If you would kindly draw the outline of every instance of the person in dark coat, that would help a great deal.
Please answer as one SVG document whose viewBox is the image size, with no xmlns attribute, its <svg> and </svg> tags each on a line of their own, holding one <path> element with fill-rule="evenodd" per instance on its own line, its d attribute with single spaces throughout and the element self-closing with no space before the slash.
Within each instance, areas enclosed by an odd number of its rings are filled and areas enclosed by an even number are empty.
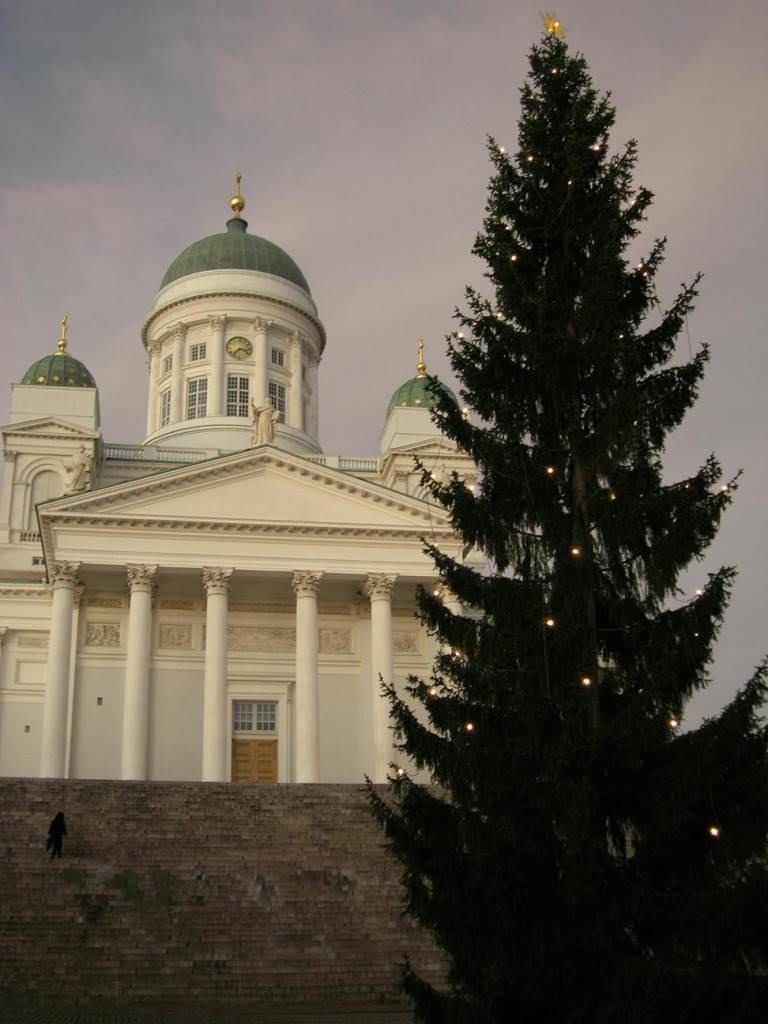
<svg viewBox="0 0 768 1024">
<path fill-rule="evenodd" d="M 49 827 L 46 848 L 51 850 L 51 861 L 57 856 L 62 857 L 62 850 L 63 838 L 67 831 L 63 812 L 59 811 L 53 819 Z"/>
</svg>

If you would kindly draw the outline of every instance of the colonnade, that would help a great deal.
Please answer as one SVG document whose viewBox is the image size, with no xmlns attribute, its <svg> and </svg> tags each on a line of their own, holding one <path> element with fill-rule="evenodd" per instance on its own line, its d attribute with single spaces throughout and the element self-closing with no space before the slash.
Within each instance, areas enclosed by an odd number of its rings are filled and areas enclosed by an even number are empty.
<svg viewBox="0 0 768 1024">
<path fill-rule="evenodd" d="M 152 644 L 153 597 L 158 573 L 157 565 L 130 565 L 126 567 L 129 599 L 122 734 L 121 773 L 123 779 L 142 780 L 148 777 L 150 691 Z M 228 605 L 233 568 L 203 567 L 202 582 L 206 595 L 206 639 L 204 669 L 201 780 L 215 782 L 226 781 L 229 756 L 228 713 Z M 319 782 L 319 719 L 318 596 L 323 572 L 296 569 L 290 576 L 296 602 L 295 673 L 292 782 Z M 52 563 L 48 571 L 52 586 L 52 611 L 44 696 L 40 777 L 64 777 L 66 773 L 66 741 L 74 608 L 79 564 Z M 381 683 L 394 680 L 391 596 L 397 576 L 389 574 L 369 574 L 362 587 L 370 602 L 371 624 L 371 669 L 368 690 L 371 728 L 368 771 L 373 781 L 384 781 L 393 755 L 388 702 L 381 694 Z"/>
</svg>

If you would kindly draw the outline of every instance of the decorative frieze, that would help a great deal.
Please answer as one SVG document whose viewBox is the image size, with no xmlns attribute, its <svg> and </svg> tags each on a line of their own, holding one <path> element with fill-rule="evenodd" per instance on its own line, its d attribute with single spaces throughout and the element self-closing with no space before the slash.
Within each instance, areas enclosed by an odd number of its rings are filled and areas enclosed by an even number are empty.
<svg viewBox="0 0 768 1024">
<path fill-rule="evenodd" d="M 319 614 L 331 616 L 348 616 L 353 613 L 349 604 L 321 604 L 319 607 Z"/>
<path fill-rule="evenodd" d="M 179 610 L 190 611 L 195 610 L 196 605 L 194 601 L 177 599 L 164 599 L 159 602 L 159 608 L 167 610 Z"/>
<path fill-rule="evenodd" d="M 120 625 L 116 623 L 94 622 L 86 622 L 85 646 L 90 647 L 113 648 L 119 648 L 121 643 Z"/>
<path fill-rule="evenodd" d="M 234 625 L 228 627 L 228 639 L 229 649 L 233 651 L 250 651 L 266 653 L 287 653 L 295 650 L 296 638 L 296 628 L 264 626 L 240 626 Z"/>
<path fill-rule="evenodd" d="M 321 628 L 319 631 L 319 647 L 320 653 L 327 654 L 350 654 L 352 650 L 351 631 L 347 629 L 329 628 Z"/>
<path fill-rule="evenodd" d="M 19 633 L 17 640 L 17 646 L 23 648 L 27 648 L 44 649 L 48 647 L 49 634 L 41 633 Z"/>
<path fill-rule="evenodd" d="M 123 603 L 122 599 L 115 597 L 89 597 L 86 602 L 86 603 L 89 608 L 119 608 L 123 607 Z"/>
<path fill-rule="evenodd" d="M 230 603 L 229 608 L 231 612 L 271 614 L 285 614 L 292 615 L 295 610 L 294 604 L 284 603 L 266 603 L 246 602 Z"/>
<path fill-rule="evenodd" d="M 397 655 L 410 654 L 419 654 L 418 634 L 412 631 L 393 631 L 392 637 L 394 653 Z"/>
<path fill-rule="evenodd" d="M 172 649 L 176 650 L 191 649 L 193 645 L 192 625 L 161 623 L 159 627 L 158 644 L 159 648 L 164 649 Z"/>
</svg>

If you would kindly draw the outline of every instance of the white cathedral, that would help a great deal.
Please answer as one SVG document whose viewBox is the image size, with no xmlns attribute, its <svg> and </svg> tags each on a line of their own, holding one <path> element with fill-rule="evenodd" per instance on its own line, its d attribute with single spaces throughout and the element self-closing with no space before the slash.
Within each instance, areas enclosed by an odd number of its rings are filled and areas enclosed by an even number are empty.
<svg viewBox="0 0 768 1024">
<path fill-rule="evenodd" d="M 282 782 L 359 782 L 366 773 L 381 782 L 394 758 L 387 705 L 380 694 L 380 678 L 402 685 L 410 673 L 428 676 L 436 647 L 415 616 L 415 586 L 437 586 L 434 567 L 422 550 L 425 537 L 453 555 L 462 548 L 444 512 L 425 493 L 414 455 L 440 479 L 455 472 L 473 488 L 475 467 L 431 422 L 432 403 L 420 349 L 417 374 L 394 392 L 383 424 L 379 455 L 325 455 L 318 442 L 319 373 L 327 336 L 306 279 L 294 260 L 274 243 L 247 232 L 239 181 L 225 231 L 190 244 L 168 267 L 141 331 L 149 375 L 146 438 L 141 444 L 115 444 L 102 439 L 97 381 L 69 351 L 65 318 L 56 351 L 37 360 L 11 391 L 10 421 L 2 428 L 4 471 L 0 493 L 0 775 L 72 778 Z"/>
</svg>

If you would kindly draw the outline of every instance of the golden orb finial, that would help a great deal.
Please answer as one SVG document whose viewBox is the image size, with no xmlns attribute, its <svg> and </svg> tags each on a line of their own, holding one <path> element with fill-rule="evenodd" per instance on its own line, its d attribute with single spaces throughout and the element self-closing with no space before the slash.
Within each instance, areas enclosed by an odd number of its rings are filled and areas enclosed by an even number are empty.
<svg viewBox="0 0 768 1024">
<path fill-rule="evenodd" d="M 558 38 L 562 37 L 563 33 L 563 28 L 561 23 L 552 12 L 545 12 L 542 16 L 546 34 L 554 36 Z"/>
<path fill-rule="evenodd" d="M 67 334 L 68 316 L 65 314 L 60 322 L 61 330 L 60 336 L 58 342 L 58 354 L 61 355 L 65 354 L 67 349 Z"/>
<path fill-rule="evenodd" d="M 235 175 L 235 193 L 230 200 L 229 204 L 233 212 L 235 217 L 239 217 L 246 204 L 245 200 L 240 193 L 241 174 L 238 170 Z"/>
<path fill-rule="evenodd" d="M 417 375 L 420 379 L 426 377 L 426 366 L 423 359 L 424 347 L 424 343 L 423 339 L 420 339 L 418 345 L 418 352 Z"/>
</svg>

